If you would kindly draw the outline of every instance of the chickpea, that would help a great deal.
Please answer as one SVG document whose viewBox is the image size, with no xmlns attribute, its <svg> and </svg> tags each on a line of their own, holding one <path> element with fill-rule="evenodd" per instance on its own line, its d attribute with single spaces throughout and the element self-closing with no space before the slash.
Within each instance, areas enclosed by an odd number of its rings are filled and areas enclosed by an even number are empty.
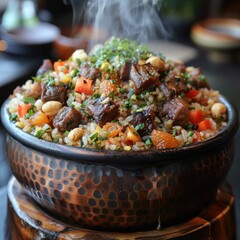
<svg viewBox="0 0 240 240">
<path fill-rule="evenodd" d="M 79 140 L 83 135 L 84 134 L 84 130 L 81 128 L 75 128 L 73 129 L 69 132 L 68 137 L 71 141 L 75 141 L 74 142 Z"/>
<path fill-rule="evenodd" d="M 57 114 L 58 110 L 62 107 L 62 103 L 61 103 L 57 101 L 49 101 L 45 103 L 42 106 L 42 112 L 43 112 L 48 116 L 52 116 L 56 114 Z"/>
<path fill-rule="evenodd" d="M 226 109 L 227 110 L 225 105 L 221 103 L 215 103 L 211 108 L 211 112 L 213 117 L 216 118 L 220 117 L 221 116 L 226 113 Z"/>
<path fill-rule="evenodd" d="M 72 55 L 72 58 L 75 62 L 77 58 L 78 59 L 81 61 L 86 61 L 88 58 L 88 56 L 86 52 L 82 49 L 79 49 L 75 51 Z"/>
<path fill-rule="evenodd" d="M 141 58 L 138 62 L 139 65 L 145 65 L 146 64 L 145 60 L 141 60 Z"/>
<path fill-rule="evenodd" d="M 155 56 L 153 56 L 149 58 L 146 60 L 146 63 L 150 63 L 153 67 L 158 69 L 162 71 L 166 70 L 165 69 L 165 65 L 163 61 L 163 59 L 162 61 L 159 57 Z"/>
</svg>

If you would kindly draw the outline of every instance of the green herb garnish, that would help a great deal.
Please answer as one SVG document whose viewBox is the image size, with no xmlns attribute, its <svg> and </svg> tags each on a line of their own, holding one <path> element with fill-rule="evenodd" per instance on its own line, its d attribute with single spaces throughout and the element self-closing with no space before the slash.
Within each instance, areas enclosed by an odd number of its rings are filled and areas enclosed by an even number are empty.
<svg viewBox="0 0 240 240">
<path fill-rule="evenodd" d="M 152 142 L 150 138 L 149 138 L 145 141 L 145 145 L 148 146 L 152 145 Z"/>
<path fill-rule="evenodd" d="M 13 113 L 9 116 L 9 120 L 13 122 L 17 120 L 18 115 L 14 113 Z"/>
<path fill-rule="evenodd" d="M 44 130 L 41 129 L 39 130 L 35 133 L 35 135 L 37 138 L 41 138 L 44 133 Z"/>
<path fill-rule="evenodd" d="M 33 108 L 31 108 L 25 116 L 25 119 L 28 119 L 35 114 L 35 112 Z"/>
<path fill-rule="evenodd" d="M 35 99 L 30 97 L 25 97 L 22 101 L 26 104 L 30 103 L 30 104 L 34 105 L 35 103 Z"/>
<path fill-rule="evenodd" d="M 141 130 L 143 129 L 145 125 L 143 124 L 145 123 L 141 123 L 141 124 L 136 125 L 135 129 L 136 131 Z"/>
</svg>

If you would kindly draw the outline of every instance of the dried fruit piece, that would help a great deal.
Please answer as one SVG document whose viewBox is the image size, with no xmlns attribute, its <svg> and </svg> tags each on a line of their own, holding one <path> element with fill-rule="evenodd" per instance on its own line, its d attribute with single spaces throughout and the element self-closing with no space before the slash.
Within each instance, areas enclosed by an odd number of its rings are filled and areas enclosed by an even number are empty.
<svg viewBox="0 0 240 240">
<path fill-rule="evenodd" d="M 175 137 L 168 133 L 163 131 L 157 130 L 153 130 L 151 134 L 151 138 L 153 145 L 155 145 L 156 148 L 159 149 L 174 148 L 180 146 L 180 145 L 178 141 Z"/>
</svg>

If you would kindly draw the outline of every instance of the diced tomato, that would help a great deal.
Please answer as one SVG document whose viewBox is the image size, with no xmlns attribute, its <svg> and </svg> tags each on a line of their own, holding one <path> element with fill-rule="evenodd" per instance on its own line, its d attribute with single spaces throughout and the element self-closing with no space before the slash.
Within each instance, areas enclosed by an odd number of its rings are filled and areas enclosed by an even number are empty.
<svg viewBox="0 0 240 240">
<path fill-rule="evenodd" d="M 193 124 L 197 124 L 203 120 L 203 114 L 202 110 L 191 110 L 189 113 L 189 121 Z"/>
<path fill-rule="evenodd" d="M 18 115 L 20 118 L 24 117 L 32 106 L 30 103 L 24 103 L 22 102 L 18 104 Z"/>
<path fill-rule="evenodd" d="M 193 142 L 196 143 L 197 142 L 201 142 L 202 140 L 202 138 L 199 131 L 194 131 L 196 137 L 194 139 L 193 137 Z"/>
<path fill-rule="evenodd" d="M 92 81 L 93 81 L 92 79 L 83 77 L 82 75 L 79 79 L 78 77 L 75 87 L 75 91 L 79 93 L 83 93 L 87 95 L 92 95 L 93 93 Z"/>
<path fill-rule="evenodd" d="M 190 98 L 194 98 L 198 95 L 199 91 L 197 90 L 193 90 L 195 89 L 191 90 L 187 93 L 186 92 L 185 97 Z"/>
<path fill-rule="evenodd" d="M 54 71 L 58 73 L 61 72 L 65 73 L 65 74 L 69 72 L 69 68 L 67 67 L 69 67 L 67 62 L 65 61 L 57 61 L 55 62 L 54 63 Z"/>
<path fill-rule="evenodd" d="M 211 123 L 209 119 L 206 119 L 198 123 L 198 131 L 211 130 L 212 128 L 212 127 Z"/>
</svg>

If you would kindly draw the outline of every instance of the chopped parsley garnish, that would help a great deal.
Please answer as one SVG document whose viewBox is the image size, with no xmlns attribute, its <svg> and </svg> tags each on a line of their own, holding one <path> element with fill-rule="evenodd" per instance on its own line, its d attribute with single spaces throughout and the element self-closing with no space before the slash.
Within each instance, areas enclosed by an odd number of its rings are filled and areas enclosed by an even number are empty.
<svg viewBox="0 0 240 240">
<path fill-rule="evenodd" d="M 202 81 L 206 81 L 206 77 L 202 74 L 201 74 L 199 75 L 198 76 L 198 80 Z"/>
<path fill-rule="evenodd" d="M 152 145 L 152 142 L 150 138 L 149 138 L 145 141 L 145 145 L 148 146 Z"/>
<path fill-rule="evenodd" d="M 145 123 L 142 123 L 137 125 L 136 124 L 135 129 L 136 131 L 141 130 L 143 129 L 145 125 L 143 124 Z"/>
<path fill-rule="evenodd" d="M 98 132 L 95 133 L 91 135 L 90 134 L 90 139 L 93 141 L 97 141 L 98 137 Z"/>
<path fill-rule="evenodd" d="M 113 91 L 108 95 L 110 97 L 108 98 L 114 99 L 114 91 Z"/>
<path fill-rule="evenodd" d="M 189 131 L 187 136 L 190 137 L 192 137 L 194 133 L 192 132 L 194 131 Z"/>
<path fill-rule="evenodd" d="M 26 97 L 22 100 L 25 104 L 30 103 L 33 105 L 35 104 L 35 99 L 30 97 Z"/>
<path fill-rule="evenodd" d="M 47 77 L 47 85 L 52 86 L 56 85 L 55 84 L 55 82 L 54 78 L 52 78 L 49 74 Z"/>
<path fill-rule="evenodd" d="M 113 37 L 102 46 L 104 47 L 99 48 L 95 53 L 90 56 L 91 62 L 95 67 L 97 67 L 101 66 L 103 62 L 108 62 L 113 65 L 117 67 L 117 68 L 127 62 L 137 61 L 138 59 L 142 59 L 144 60 L 148 58 L 152 53 L 152 51 L 145 45 L 140 44 L 140 46 L 137 42 L 133 41 L 130 41 L 126 39 L 121 39 Z"/>
<path fill-rule="evenodd" d="M 28 119 L 35 114 L 35 112 L 33 108 L 31 108 L 25 116 L 25 119 Z"/>
<path fill-rule="evenodd" d="M 124 105 L 123 106 L 124 108 L 129 109 L 132 107 L 132 103 L 130 101 L 126 101 Z"/>
<path fill-rule="evenodd" d="M 75 68 L 72 74 L 72 77 L 76 77 L 79 73 L 79 70 Z"/>
<path fill-rule="evenodd" d="M 9 117 L 9 120 L 13 122 L 17 120 L 18 115 L 16 113 L 12 113 Z"/>
<path fill-rule="evenodd" d="M 177 130 L 178 129 L 174 128 L 172 134 L 174 137 L 177 135 Z"/>
<path fill-rule="evenodd" d="M 32 77 L 32 79 L 36 82 L 42 83 L 41 82 L 41 78 L 39 77 Z"/>
<path fill-rule="evenodd" d="M 39 130 L 35 133 L 35 135 L 37 138 L 41 138 L 44 133 L 44 130 L 41 129 Z"/>
<path fill-rule="evenodd" d="M 122 95 L 123 94 L 125 93 L 125 89 L 121 88 L 120 87 L 119 91 Z"/>
</svg>

